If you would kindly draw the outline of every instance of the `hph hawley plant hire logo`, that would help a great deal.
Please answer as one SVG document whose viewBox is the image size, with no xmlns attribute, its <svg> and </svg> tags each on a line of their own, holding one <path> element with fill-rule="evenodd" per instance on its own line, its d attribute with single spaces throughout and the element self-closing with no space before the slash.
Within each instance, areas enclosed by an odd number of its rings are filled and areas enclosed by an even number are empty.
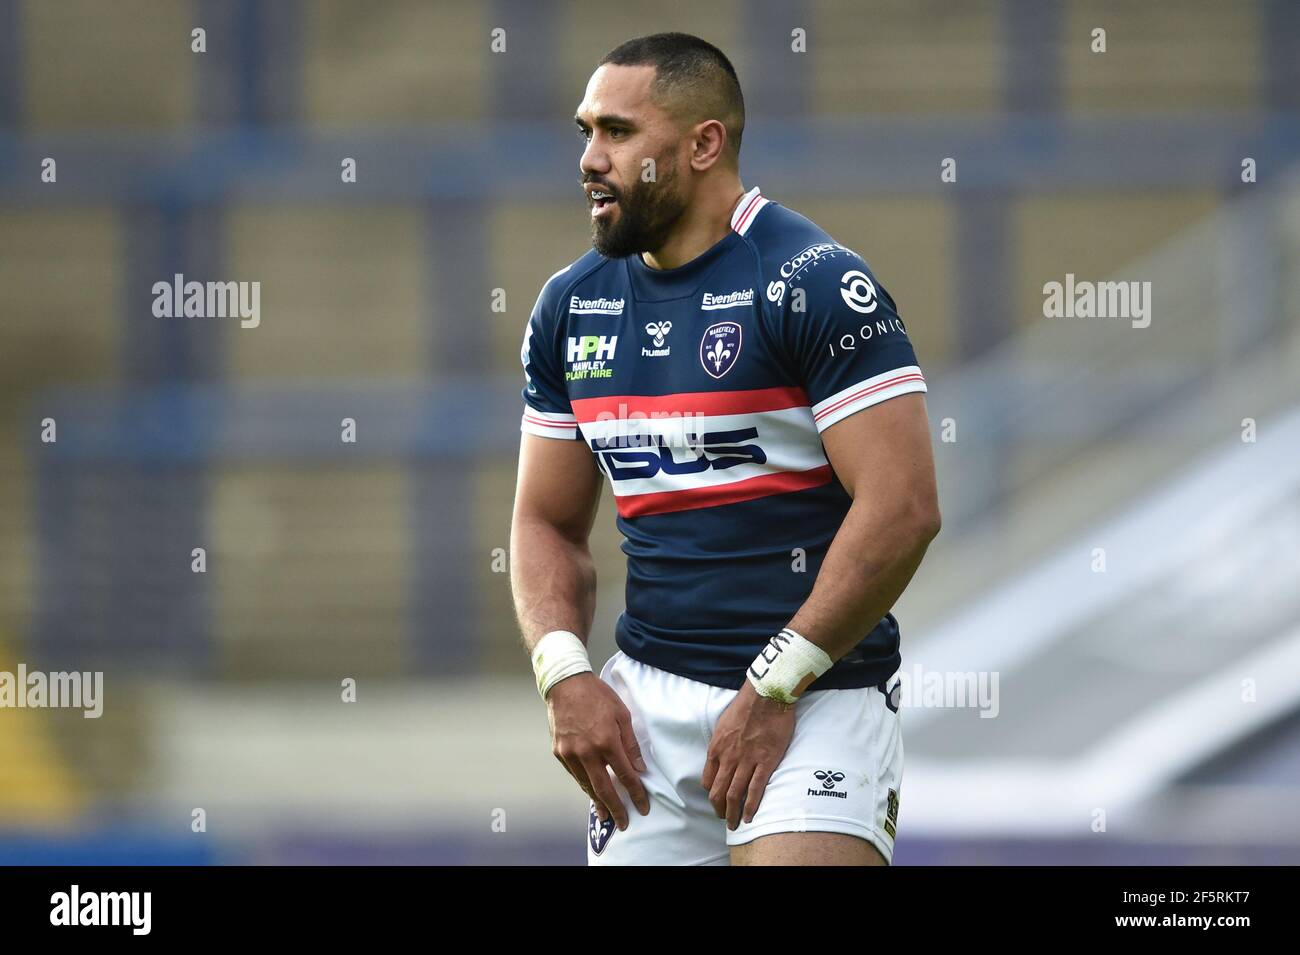
<svg viewBox="0 0 1300 955">
<path fill-rule="evenodd" d="M 706 372 L 715 379 L 723 377 L 735 364 L 741 348 L 742 338 L 742 330 L 740 324 L 733 322 L 722 322 L 710 326 L 704 333 L 700 347 L 700 360 Z"/>
</svg>

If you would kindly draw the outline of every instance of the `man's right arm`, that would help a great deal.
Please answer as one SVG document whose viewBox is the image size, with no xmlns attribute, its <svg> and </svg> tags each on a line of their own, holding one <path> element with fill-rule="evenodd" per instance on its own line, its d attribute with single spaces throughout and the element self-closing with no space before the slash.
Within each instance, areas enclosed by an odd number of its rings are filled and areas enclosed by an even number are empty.
<svg viewBox="0 0 1300 955">
<path fill-rule="evenodd" d="M 593 454 L 583 441 L 546 438 L 525 432 L 521 434 L 520 455 L 510 541 L 510 566 L 515 608 L 524 644 L 530 653 L 544 634 L 553 630 L 567 630 L 584 638 L 591 631 L 596 602 L 596 573 L 588 542 L 600 499 L 601 479 Z"/>
<path fill-rule="evenodd" d="M 525 645 L 530 653 L 545 634 L 558 630 L 570 631 L 585 643 L 593 622 L 596 600 L 596 573 L 588 541 L 599 503 L 602 480 L 593 455 L 583 441 L 550 438 L 523 432 L 510 542 L 511 581 L 516 613 Z M 612 816 L 620 829 L 627 828 L 627 812 L 608 774 L 611 768 L 642 814 L 649 811 L 648 799 L 637 774 L 646 768 L 631 726 L 630 713 L 615 692 L 592 672 L 565 677 L 551 687 L 545 696 L 553 743 L 553 754 L 592 800 L 602 822 Z"/>
</svg>

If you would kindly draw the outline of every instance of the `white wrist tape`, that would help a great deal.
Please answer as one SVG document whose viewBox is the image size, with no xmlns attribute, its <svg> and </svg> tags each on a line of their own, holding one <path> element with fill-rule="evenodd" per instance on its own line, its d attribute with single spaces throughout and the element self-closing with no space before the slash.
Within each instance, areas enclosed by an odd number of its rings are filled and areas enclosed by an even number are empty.
<svg viewBox="0 0 1300 955">
<path fill-rule="evenodd" d="M 573 632 L 558 630 L 546 633 L 534 647 L 531 658 L 539 692 L 544 700 L 552 686 L 569 677 L 586 672 L 593 672 L 585 645 Z"/>
<path fill-rule="evenodd" d="M 833 661 L 825 651 L 791 629 L 785 628 L 766 644 L 750 666 L 747 675 L 749 681 L 761 696 L 785 703 L 794 703 L 808 686 L 832 666 Z"/>
</svg>

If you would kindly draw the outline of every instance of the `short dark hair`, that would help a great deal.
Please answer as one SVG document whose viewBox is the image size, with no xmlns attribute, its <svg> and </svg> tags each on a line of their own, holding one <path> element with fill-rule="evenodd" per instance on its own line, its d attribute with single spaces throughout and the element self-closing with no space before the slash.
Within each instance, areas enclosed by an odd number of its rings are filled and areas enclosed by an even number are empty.
<svg viewBox="0 0 1300 955">
<path fill-rule="evenodd" d="M 737 74 L 731 62 L 717 47 L 696 36 L 677 32 L 668 32 L 639 37 L 624 42 L 604 56 L 598 65 L 653 66 L 657 70 L 651 93 L 660 104 L 676 115 L 693 119 L 718 119 L 725 127 L 733 159 L 738 159 L 745 121 L 744 101 Z"/>
</svg>

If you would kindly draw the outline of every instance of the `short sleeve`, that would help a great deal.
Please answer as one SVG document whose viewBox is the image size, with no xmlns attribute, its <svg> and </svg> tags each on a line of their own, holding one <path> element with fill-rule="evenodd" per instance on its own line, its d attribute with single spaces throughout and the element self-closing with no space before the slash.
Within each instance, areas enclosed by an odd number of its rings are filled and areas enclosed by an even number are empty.
<svg viewBox="0 0 1300 955">
<path fill-rule="evenodd" d="M 565 386 L 557 340 L 558 330 L 557 317 L 550 305 L 552 287 L 560 273 L 556 274 L 544 288 L 536 303 L 525 331 L 521 351 L 521 361 L 524 369 L 525 383 L 521 393 L 524 401 L 521 430 L 538 436 L 562 439 L 577 439 L 580 434 Z"/>
<path fill-rule="evenodd" d="M 818 432 L 858 411 L 900 395 L 928 390 L 917 359 L 893 301 L 858 255 L 837 256 L 793 279 L 782 304 L 782 336 L 795 374 L 809 398 Z"/>
</svg>

